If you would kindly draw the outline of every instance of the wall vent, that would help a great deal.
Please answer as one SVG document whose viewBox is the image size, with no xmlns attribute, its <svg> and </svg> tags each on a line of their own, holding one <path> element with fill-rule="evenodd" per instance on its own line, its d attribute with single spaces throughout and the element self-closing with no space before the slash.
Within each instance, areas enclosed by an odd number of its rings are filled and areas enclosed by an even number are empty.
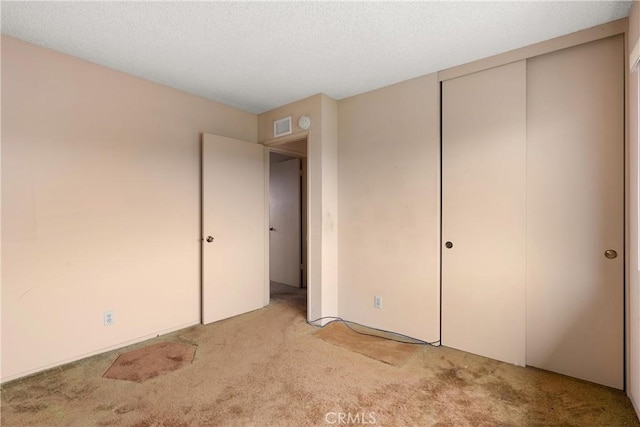
<svg viewBox="0 0 640 427">
<path fill-rule="evenodd" d="M 292 116 L 288 116 L 288 117 L 277 120 L 274 121 L 274 139 L 281 136 L 288 135 L 292 133 Z"/>
</svg>

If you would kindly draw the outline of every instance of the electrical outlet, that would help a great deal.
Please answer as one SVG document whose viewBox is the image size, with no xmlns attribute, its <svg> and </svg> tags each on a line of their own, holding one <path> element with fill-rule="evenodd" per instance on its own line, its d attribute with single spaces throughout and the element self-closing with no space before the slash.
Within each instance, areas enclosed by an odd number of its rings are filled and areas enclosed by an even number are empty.
<svg viewBox="0 0 640 427">
<path fill-rule="evenodd" d="M 381 297 L 376 295 L 375 297 L 374 295 L 374 308 L 376 308 L 380 309 L 382 304 Z"/>
<path fill-rule="evenodd" d="M 114 321 L 114 315 L 113 311 L 106 311 L 108 312 L 104 312 L 103 320 L 104 322 L 104 326 L 109 326 L 113 325 Z"/>
</svg>

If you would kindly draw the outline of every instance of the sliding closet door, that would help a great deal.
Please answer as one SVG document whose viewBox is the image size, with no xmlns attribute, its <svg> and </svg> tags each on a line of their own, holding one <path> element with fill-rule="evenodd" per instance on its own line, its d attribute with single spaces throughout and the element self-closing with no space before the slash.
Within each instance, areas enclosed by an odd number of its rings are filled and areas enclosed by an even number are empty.
<svg viewBox="0 0 640 427">
<path fill-rule="evenodd" d="M 521 61 L 443 82 L 442 213 L 442 345 L 520 365 L 525 363 L 525 199 L 526 110 L 526 63 Z"/>
<path fill-rule="evenodd" d="M 624 100 L 623 37 L 618 36 L 529 59 L 527 66 L 528 165 L 527 170 L 527 364 L 617 388 L 623 387 L 623 342 L 624 242 L 623 238 L 624 204 Z"/>
</svg>

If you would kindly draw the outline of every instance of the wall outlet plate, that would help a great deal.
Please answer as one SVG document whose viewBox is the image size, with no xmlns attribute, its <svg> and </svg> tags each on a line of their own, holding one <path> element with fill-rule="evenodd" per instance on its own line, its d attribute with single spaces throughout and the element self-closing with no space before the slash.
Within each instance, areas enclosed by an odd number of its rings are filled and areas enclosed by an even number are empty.
<svg viewBox="0 0 640 427">
<path fill-rule="evenodd" d="M 109 326 L 113 325 L 114 321 L 114 315 L 113 311 L 106 311 L 108 312 L 104 312 L 103 318 L 104 324 L 104 326 Z"/>
<path fill-rule="evenodd" d="M 374 308 L 376 308 L 380 309 L 381 307 L 382 302 L 381 301 L 381 297 L 376 295 L 375 297 L 374 295 Z"/>
</svg>

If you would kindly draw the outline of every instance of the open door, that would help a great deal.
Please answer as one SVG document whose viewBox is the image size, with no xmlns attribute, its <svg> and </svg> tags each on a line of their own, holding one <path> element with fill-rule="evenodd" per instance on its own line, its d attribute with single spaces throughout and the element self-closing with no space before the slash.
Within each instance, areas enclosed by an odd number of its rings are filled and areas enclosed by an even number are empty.
<svg viewBox="0 0 640 427">
<path fill-rule="evenodd" d="M 260 144 L 204 133 L 202 151 L 202 322 L 205 324 L 248 312 L 263 307 L 266 282 L 265 245 L 265 148 Z"/>
</svg>

